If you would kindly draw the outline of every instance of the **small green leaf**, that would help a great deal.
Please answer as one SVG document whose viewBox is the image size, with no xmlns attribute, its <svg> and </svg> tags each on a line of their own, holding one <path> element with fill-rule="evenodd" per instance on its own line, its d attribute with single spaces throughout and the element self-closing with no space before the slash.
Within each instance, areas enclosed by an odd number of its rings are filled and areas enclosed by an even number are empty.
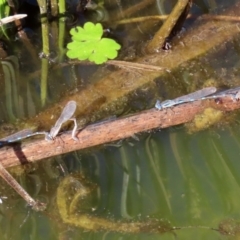
<svg viewBox="0 0 240 240">
<path fill-rule="evenodd" d="M 70 33 L 73 41 L 67 45 L 68 50 L 67 52 L 67 56 L 72 59 L 77 58 L 80 60 L 84 60 L 88 59 L 88 60 L 96 63 L 97 64 L 101 64 L 105 62 L 109 59 L 113 59 L 117 57 L 118 52 L 117 51 L 122 47 L 112 39 L 102 38 L 103 33 L 103 29 L 101 24 L 97 23 L 96 25 L 90 22 L 86 22 L 83 28 L 79 27 L 71 29 Z"/>
</svg>

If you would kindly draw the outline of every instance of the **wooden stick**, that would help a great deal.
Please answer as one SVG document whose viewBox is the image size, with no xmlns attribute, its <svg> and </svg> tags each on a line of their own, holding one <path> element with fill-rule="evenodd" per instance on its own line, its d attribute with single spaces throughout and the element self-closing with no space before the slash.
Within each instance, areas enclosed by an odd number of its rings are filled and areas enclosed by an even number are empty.
<svg viewBox="0 0 240 240">
<path fill-rule="evenodd" d="M 165 40 L 167 38 L 174 27 L 176 23 L 186 7 L 189 3 L 189 0 L 178 0 L 178 1 L 172 11 L 169 15 L 165 22 L 154 36 L 154 37 L 149 43 L 147 46 L 147 50 L 149 53 L 153 53 L 159 51 L 159 46 L 162 47 Z"/>
<path fill-rule="evenodd" d="M 77 134 L 79 141 L 74 141 L 71 137 L 71 132 L 60 135 L 54 141 L 50 142 L 43 139 L 29 139 L 29 141 L 24 143 L 20 142 L 0 149 L 0 161 L 4 167 L 8 167 L 20 164 L 31 162 L 77 150 L 91 147 L 115 141 L 133 136 L 138 133 L 147 131 L 158 128 L 166 128 L 170 126 L 182 124 L 193 120 L 195 115 L 201 113 L 205 108 L 210 107 L 224 111 L 231 111 L 240 108 L 240 101 L 234 101 L 228 97 L 224 97 L 218 103 L 214 100 L 197 101 L 176 106 L 172 108 L 164 109 L 161 111 L 154 109 L 147 110 L 140 113 L 115 120 L 90 125 L 79 131 Z"/>
<path fill-rule="evenodd" d="M 45 209 L 46 207 L 46 205 L 45 204 L 35 200 L 27 193 L 24 189 L 12 176 L 2 165 L 0 162 L 0 174 L 3 179 L 21 196 L 27 203 L 30 206 L 35 210 L 37 211 L 41 211 Z"/>
</svg>

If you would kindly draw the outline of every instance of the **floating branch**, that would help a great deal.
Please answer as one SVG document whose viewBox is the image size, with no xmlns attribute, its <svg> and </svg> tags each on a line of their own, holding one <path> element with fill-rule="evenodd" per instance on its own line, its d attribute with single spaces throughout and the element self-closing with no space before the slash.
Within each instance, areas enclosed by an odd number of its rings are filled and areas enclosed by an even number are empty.
<svg viewBox="0 0 240 240">
<path fill-rule="evenodd" d="M 0 161 L 4 167 L 14 166 L 23 163 L 33 162 L 37 160 L 62 154 L 81 149 L 83 149 L 127 138 L 133 136 L 138 133 L 156 129 L 160 129 L 189 122 L 193 120 L 196 115 L 202 113 L 205 109 L 209 107 L 226 112 L 235 110 L 240 108 L 240 101 L 234 101 L 228 97 L 220 98 L 220 101 L 212 100 L 199 101 L 188 103 L 165 109 L 161 111 L 154 109 L 147 110 L 140 113 L 115 120 L 94 124 L 87 126 L 83 129 L 78 131 L 77 136 L 79 140 L 75 142 L 71 137 L 71 132 L 62 134 L 55 139 L 54 141 L 50 142 L 43 139 L 35 139 L 31 141 L 23 143 L 20 142 L 0 149 Z"/>
</svg>

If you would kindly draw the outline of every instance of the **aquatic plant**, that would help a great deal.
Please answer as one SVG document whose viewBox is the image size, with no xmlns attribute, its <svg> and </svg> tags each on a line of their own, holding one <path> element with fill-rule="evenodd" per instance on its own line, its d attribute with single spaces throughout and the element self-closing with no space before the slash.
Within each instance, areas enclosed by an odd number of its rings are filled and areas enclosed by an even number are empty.
<svg viewBox="0 0 240 240">
<path fill-rule="evenodd" d="M 78 58 L 80 60 L 84 60 L 88 59 L 88 60 L 97 64 L 101 64 L 105 62 L 109 59 L 113 59 L 117 57 L 117 52 L 121 47 L 115 40 L 107 38 L 102 38 L 103 32 L 103 26 L 99 23 L 95 24 L 91 22 L 86 22 L 83 27 L 79 27 L 71 29 L 70 33 L 72 36 L 72 41 L 67 46 L 68 50 L 67 52 L 67 56 L 72 59 Z"/>
<path fill-rule="evenodd" d="M 0 0 L 0 17 L 1 19 L 5 17 L 9 16 L 10 12 L 10 8 L 7 3 L 6 0 Z M 5 25 L 1 24 L 0 25 L 0 34 L 1 36 L 5 36 L 6 39 L 8 39 L 7 33 L 6 31 L 7 27 Z"/>
</svg>

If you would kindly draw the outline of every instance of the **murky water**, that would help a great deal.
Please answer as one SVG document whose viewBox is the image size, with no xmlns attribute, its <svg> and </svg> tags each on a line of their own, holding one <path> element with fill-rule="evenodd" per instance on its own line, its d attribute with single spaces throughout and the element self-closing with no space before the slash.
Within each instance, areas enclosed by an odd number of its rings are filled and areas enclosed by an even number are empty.
<svg viewBox="0 0 240 240">
<path fill-rule="evenodd" d="M 141 134 L 136 137 L 89 150 L 80 151 L 43 160 L 38 163 L 12 169 L 11 173 L 29 193 L 33 197 L 47 203 L 48 209 L 43 212 L 33 212 L 25 203 L 5 182 L 1 180 L 0 191 L 0 230 L 2 239 L 129 239 L 227 239 L 227 232 L 237 239 L 239 232 L 240 209 L 239 196 L 240 177 L 238 171 L 240 165 L 239 158 L 240 134 L 238 113 L 229 122 L 190 135 L 183 126 Z M 48 76 L 46 104 L 42 104 L 41 82 L 40 73 L 36 71 L 43 62 L 31 63 L 23 60 L 23 56 L 20 62 L 21 67 L 19 72 L 14 57 L 4 63 L 6 79 L 1 92 L 2 113 L 1 118 L 1 129 L 8 131 L 16 120 L 33 116 L 68 94 L 73 95 L 80 92 L 97 79 L 90 79 L 97 68 L 93 66 L 68 66 L 51 70 Z M 156 92 L 143 90 L 136 93 L 136 97 L 129 104 L 127 110 L 139 110 L 145 107 L 153 107 L 156 93 L 162 98 L 172 97 L 168 91 L 174 95 L 180 95 L 200 85 L 206 80 L 211 78 L 225 86 L 239 85 L 238 39 L 229 44 L 228 52 L 224 48 L 217 54 L 199 59 L 189 66 L 182 66 L 156 81 L 157 85 Z M 129 40 L 125 43 L 129 48 L 134 41 L 143 33 L 144 26 L 137 23 L 136 32 L 131 28 L 117 29 L 116 32 L 122 42 L 125 34 L 130 34 Z M 198 11 L 206 6 L 213 12 L 218 4 L 222 6 L 225 1 L 202 1 L 194 9 Z M 164 2 L 157 1 L 157 12 L 168 12 Z M 127 6 L 118 2 L 118 8 Z M 155 13 L 156 7 L 151 7 L 150 11 Z M 35 46 L 40 48 L 41 44 L 37 42 Z M 55 29 L 53 24 L 51 29 L 53 34 Z"/>
<path fill-rule="evenodd" d="M 86 152 L 77 152 L 51 159 L 44 160 L 26 173 L 20 176 L 14 175 L 22 185 L 31 195 L 48 203 L 48 208 L 46 212 L 37 213 L 26 207 L 24 201 L 11 190 L 1 191 L 1 198 L 3 202 L 1 206 L 2 216 L 1 232 L 9 239 L 43 239 L 44 236 L 50 239 L 79 239 L 79 235 L 83 239 L 126 239 L 130 238 L 139 239 L 174 239 L 174 234 L 180 239 L 190 239 L 196 234 L 195 239 L 224 239 L 223 235 L 211 229 L 217 229 L 220 223 L 231 218 L 239 221 L 239 188 L 240 178 L 238 173 L 239 165 L 239 155 L 240 133 L 238 127 L 226 127 L 222 129 L 212 129 L 191 135 L 187 134 L 184 128 L 175 128 L 141 136 L 139 141 L 129 139 L 122 142 L 120 146 L 108 146 Z M 169 222 L 171 226 L 183 228 L 175 231 L 175 233 L 149 233 L 148 228 L 145 228 L 146 233 L 127 233 L 131 227 L 124 233 L 111 225 L 112 222 L 118 221 L 119 228 L 124 223 L 142 222 L 149 226 L 151 221 L 160 221 L 164 221 L 157 223 L 161 226 Z M 92 223 L 105 221 L 102 226 L 105 230 L 95 232 L 82 229 L 74 226 L 88 227 L 81 216 L 87 216 Z M 66 191 L 67 206 L 60 204 L 61 199 L 60 188 L 64 188 L 62 184 L 68 178 L 72 178 L 68 181 L 69 186 Z M 67 207 L 69 212 L 68 219 L 62 219 L 59 215 L 59 210 L 64 217 L 62 206 Z M 87 195 L 79 192 L 73 193 L 74 189 L 87 191 Z M 63 224 L 63 220 L 68 221 L 72 219 L 72 224 Z M 0 185 L 5 189 L 5 182 Z"/>
</svg>

